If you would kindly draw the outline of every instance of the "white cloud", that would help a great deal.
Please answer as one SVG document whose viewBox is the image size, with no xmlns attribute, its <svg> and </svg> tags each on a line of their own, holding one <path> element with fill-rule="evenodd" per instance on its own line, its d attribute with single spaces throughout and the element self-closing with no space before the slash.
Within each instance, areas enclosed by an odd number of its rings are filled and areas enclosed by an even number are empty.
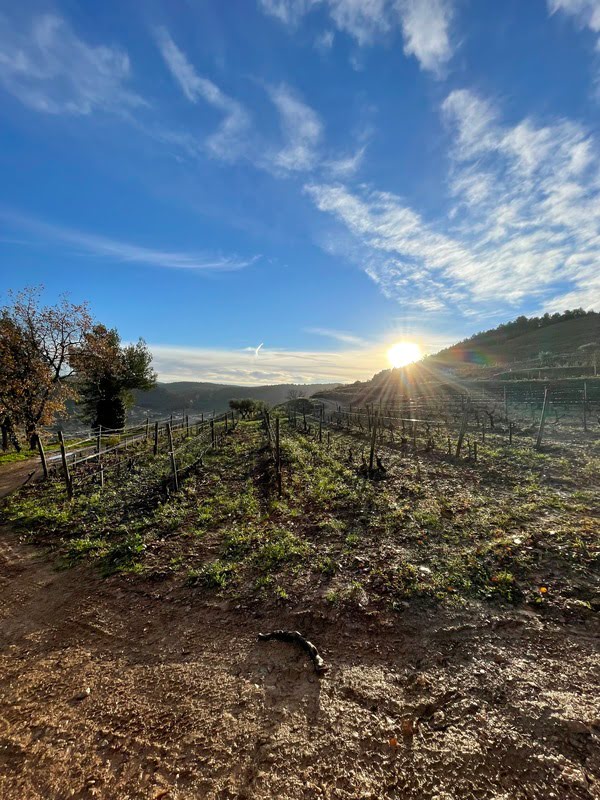
<svg viewBox="0 0 600 800">
<path fill-rule="evenodd" d="M 28 30 L 23 30 L 11 24 L 6 16 L 0 16 L 0 83 L 23 104 L 37 111 L 52 114 L 68 114 L 85 115 L 97 110 L 115 112 L 125 114 L 133 108 L 145 105 L 145 101 L 126 87 L 131 75 L 130 62 L 126 52 L 116 47 L 88 44 L 78 37 L 64 19 L 52 13 L 34 17 Z"/>
<path fill-rule="evenodd" d="M 434 353 L 465 335 L 463 330 L 450 330 L 445 335 L 425 334 L 417 325 L 407 325 L 404 318 L 398 329 L 376 342 L 367 342 L 350 334 L 328 329 L 311 329 L 319 334 L 341 341 L 345 346 L 340 350 L 292 350 L 261 346 L 256 357 L 257 348 L 222 349 L 179 347 L 162 344 L 149 345 L 160 380 L 168 381 L 183 380 L 198 380 L 232 384 L 252 385 L 282 383 L 297 383 L 350 382 L 369 379 L 376 373 L 389 366 L 386 354 L 391 345 L 401 339 L 418 342 L 424 353 Z"/>
<path fill-rule="evenodd" d="M 415 56 L 423 68 L 437 73 L 450 59 L 453 54 L 449 31 L 453 15 L 453 7 L 448 0 L 398 0 L 398 6 L 401 18 L 404 39 L 405 43 L 404 50 L 406 54 Z"/>
<path fill-rule="evenodd" d="M 201 271 L 229 271 L 241 269 L 255 262 L 258 257 L 243 260 L 235 256 L 212 255 L 187 251 L 167 250 L 151 248 L 47 223 L 7 212 L 0 212 L 0 217 L 16 228 L 26 230 L 42 239 L 49 239 L 64 243 L 96 257 L 104 258 L 123 263 L 137 263 L 155 267 Z"/>
<path fill-rule="evenodd" d="M 598 168 L 599 143 L 582 127 L 564 118 L 542 126 L 529 117 L 512 126 L 502 123 L 498 109 L 467 91 L 452 92 L 442 106 L 453 140 L 449 190 L 454 202 L 445 218 L 427 221 L 397 195 L 365 189 L 355 192 L 341 185 L 313 184 L 305 187 L 319 209 L 340 220 L 360 244 L 357 253 L 365 270 L 387 296 L 433 310 L 455 306 L 482 309 L 502 298 L 506 307 L 517 307 L 526 299 L 555 310 L 568 306 L 600 307 L 600 174 Z"/>
<path fill-rule="evenodd" d="M 218 130 L 206 139 L 205 144 L 211 154 L 219 158 L 232 161 L 245 154 L 256 166 L 281 174 L 314 169 L 319 160 L 319 148 L 323 132 L 323 126 L 317 113 L 299 98 L 290 87 L 283 85 L 269 89 L 268 94 L 278 113 L 284 141 L 283 145 L 277 149 L 249 137 L 251 125 L 250 116 L 241 103 L 225 94 L 211 81 L 198 75 L 194 67 L 174 42 L 165 29 L 159 29 L 157 33 L 159 48 L 167 66 L 188 100 L 194 103 L 201 99 L 224 113 L 225 117 Z M 177 136 L 177 140 L 189 155 L 193 150 L 186 137 Z"/>
<path fill-rule="evenodd" d="M 362 146 L 352 155 L 342 157 L 323 162 L 325 169 L 333 176 L 337 178 L 346 178 L 355 174 L 361 165 L 365 154 L 366 146 Z"/>
<path fill-rule="evenodd" d="M 182 90 L 187 99 L 194 103 L 200 98 L 224 114 L 224 118 L 216 131 L 205 140 L 206 147 L 212 155 L 225 160 L 234 160 L 240 153 L 244 146 L 246 134 L 250 126 L 250 118 L 243 106 L 236 100 L 226 95 L 209 79 L 199 76 L 183 52 L 179 49 L 165 29 L 161 28 L 157 32 L 158 45 L 165 63 Z"/>
<path fill-rule="evenodd" d="M 388 0 L 328 0 L 329 12 L 338 29 L 347 33 L 355 38 L 360 45 L 370 44 L 376 37 L 389 31 L 393 25 Z"/>
<path fill-rule="evenodd" d="M 341 352 L 296 351 L 262 348 L 257 359 L 254 354 L 254 348 L 235 350 L 173 347 L 162 345 L 150 345 L 154 358 L 154 368 L 158 371 L 160 380 L 198 380 L 247 385 L 290 383 L 344 382 L 369 379 L 376 372 L 386 367 L 384 346 L 377 350 L 365 349 L 354 349 Z"/>
<path fill-rule="evenodd" d="M 264 11 L 290 27 L 296 27 L 302 17 L 317 6 L 325 5 L 331 18 L 337 29 L 350 35 L 362 46 L 367 45 L 401 27 L 405 43 L 404 50 L 407 55 L 416 57 L 422 68 L 438 73 L 451 57 L 453 49 L 449 31 L 453 16 L 453 0 L 259 0 Z"/>
<path fill-rule="evenodd" d="M 312 327 L 306 329 L 306 332 L 333 339 L 345 344 L 362 345 L 366 344 L 365 340 L 353 334 L 347 332 L 326 328 Z"/>
<path fill-rule="evenodd" d="M 308 12 L 313 5 L 320 0 L 259 0 L 259 4 L 266 13 L 276 18 L 283 23 L 290 26 L 296 25 L 300 20 L 304 14 Z"/>
<path fill-rule="evenodd" d="M 325 52 L 331 49 L 333 45 L 335 35 L 333 31 L 327 30 L 317 36 L 315 40 L 315 47 L 322 52 Z"/>
<path fill-rule="evenodd" d="M 285 172 L 313 169 L 318 160 L 318 149 L 322 136 L 322 125 L 319 117 L 314 110 L 300 100 L 296 94 L 287 86 L 283 85 L 270 90 L 271 99 L 279 113 L 282 131 L 285 141 L 284 147 L 272 154 L 269 159 L 275 169 L 279 169 Z"/>
<path fill-rule="evenodd" d="M 574 16 L 579 24 L 590 28 L 593 32 L 600 33 L 600 2 L 597 0 L 547 0 L 549 12 L 553 14 L 559 11 Z"/>
</svg>

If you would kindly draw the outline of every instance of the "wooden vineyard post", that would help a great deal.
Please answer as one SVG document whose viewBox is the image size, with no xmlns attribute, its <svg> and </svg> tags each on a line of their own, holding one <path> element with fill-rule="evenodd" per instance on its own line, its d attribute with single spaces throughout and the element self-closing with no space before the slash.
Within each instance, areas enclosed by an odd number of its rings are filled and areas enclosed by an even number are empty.
<svg viewBox="0 0 600 800">
<path fill-rule="evenodd" d="M 505 385 L 503 390 L 504 396 L 504 412 L 505 420 L 508 421 L 508 405 L 507 388 Z"/>
<path fill-rule="evenodd" d="M 541 416 L 539 426 L 537 438 L 535 448 L 539 450 L 541 447 L 544 429 L 547 410 L 548 388 L 546 387 L 544 391 L 544 396 Z"/>
<path fill-rule="evenodd" d="M 584 431 L 587 431 L 587 382 L 584 381 L 583 388 L 583 425 Z"/>
<path fill-rule="evenodd" d="M 37 444 L 41 462 L 44 478 L 47 479 L 48 477 L 48 471 L 43 444 L 41 438 L 38 433 L 37 438 Z"/>
<path fill-rule="evenodd" d="M 97 440 L 97 452 L 98 456 L 100 456 L 102 445 L 102 425 L 98 425 Z"/>
<path fill-rule="evenodd" d="M 276 470 L 277 484 L 278 496 L 281 497 L 282 493 L 281 461 L 280 446 L 280 421 L 279 417 L 276 417 L 275 422 L 275 454 Z"/>
<path fill-rule="evenodd" d="M 369 477 L 373 472 L 373 467 L 375 446 L 377 429 L 377 418 L 375 415 L 372 422 L 372 431 L 370 448 L 369 463 Z"/>
<path fill-rule="evenodd" d="M 189 437 L 189 432 L 190 434 L 189 427 L 189 415 L 186 414 L 185 416 L 186 434 L 186 438 Z"/>
<path fill-rule="evenodd" d="M 462 447 L 467 428 L 469 412 L 470 408 L 470 399 L 469 397 L 465 403 L 464 396 L 460 396 L 463 404 L 463 412 L 460 430 L 456 448 L 456 457 L 459 458 Z"/>
<path fill-rule="evenodd" d="M 174 491 L 178 491 L 178 480 L 177 473 L 174 450 L 173 444 L 172 429 L 169 422 L 167 425 L 167 433 L 168 437 L 169 451 L 172 474 Z"/>
<path fill-rule="evenodd" d="M 215 434 L 214 423 L 214 419 L 210 419 L 211 440 L 211 445 L 214 450 L 215 447 Z"/>
<path fill-rule="evenodd" d="M 149 418 L 148 415 L 146 420 L 145 437 L 145 441 L 147 441 L 149 437 Z"/>
<path fill-rule="evenodd" d="M 73 488 L 72 481 L 68 466 L 63 435 L 62 431 L 59 431 L 58 435 L 59 439 L 62 463 L 67 493 L 69 499 L 73 499 Z"/>
<path fill-rule="evenodd" d="M 482 442 L 485 443 L 486 427 L 485 419 L 482 418 Z"/>
<path fill-rule="evenodd" d="M 153 455 L 157 456 L 158 452 L 158 448 L 159 428 L 159 424 L 160 423 L 156 422 L 154 428 L 154 434 Z"/>
<path fill-rule="evenodd" d="M 100 486 L 102 490 L 104 487 L 104 468 L 102 462 L 100 462 L 99 465 Z"/>
</svg>

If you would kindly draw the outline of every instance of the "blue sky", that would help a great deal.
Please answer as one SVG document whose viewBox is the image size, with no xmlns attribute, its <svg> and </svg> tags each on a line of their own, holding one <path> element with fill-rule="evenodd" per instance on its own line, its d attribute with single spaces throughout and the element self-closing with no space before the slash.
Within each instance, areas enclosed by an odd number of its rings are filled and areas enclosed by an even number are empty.
<svg viewBox="0 0 600 800">
<path fill-rule="evenodd" d="M 94 315 L 132 341 L 142 336 L 150 343 L 161 378 L 250 383 L 363 379 L 386 366 L 385 349 L 398 338 L 418 341 L 426 352 L 520 314 L 600 306 L 600 186 L 598 128 L 600 93 L 600 0 L 236 0 L 37 2 L 26 1 L 0 9 L 0 261 L 3 289 L 43 283 L 48 302 L 67 290 L 75 301 L 89 299 Z"/>
</svg>

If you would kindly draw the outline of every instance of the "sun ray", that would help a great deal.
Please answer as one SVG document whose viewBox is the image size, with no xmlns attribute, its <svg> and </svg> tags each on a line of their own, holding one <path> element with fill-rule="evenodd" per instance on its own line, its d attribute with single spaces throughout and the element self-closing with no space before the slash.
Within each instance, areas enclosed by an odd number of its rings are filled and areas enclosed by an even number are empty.
<svg viewBox="0 0 600 800">
<path fill-rule="evenodd" d="M 391 346 L 387 352 L 387 357 L 389 362 L 393 368 L 398 368 L 406 366 L 419 360 L 422 356 L 422 352 L 420 347 L 416 342 L 404 341 L 400 341 Z"/>
</svg>

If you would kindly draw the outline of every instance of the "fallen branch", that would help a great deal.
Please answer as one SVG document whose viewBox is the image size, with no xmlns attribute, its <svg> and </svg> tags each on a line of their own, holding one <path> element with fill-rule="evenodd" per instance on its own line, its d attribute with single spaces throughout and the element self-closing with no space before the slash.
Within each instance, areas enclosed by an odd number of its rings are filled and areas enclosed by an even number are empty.
<svg viewBox="0 0 600 800">
<path fill-rule="evenodd" d="M 320 674 L 325 673 L 329 669 L 325 664 L 317 649 L 311 642 L 306 639 L 297 631 L 277 630 L 265 634 L 259 632 L 258 641 L 267 641 L 272 639 L 297 644 L 307 652 L 312 659 L 316 672 Z"/>
</svg>

